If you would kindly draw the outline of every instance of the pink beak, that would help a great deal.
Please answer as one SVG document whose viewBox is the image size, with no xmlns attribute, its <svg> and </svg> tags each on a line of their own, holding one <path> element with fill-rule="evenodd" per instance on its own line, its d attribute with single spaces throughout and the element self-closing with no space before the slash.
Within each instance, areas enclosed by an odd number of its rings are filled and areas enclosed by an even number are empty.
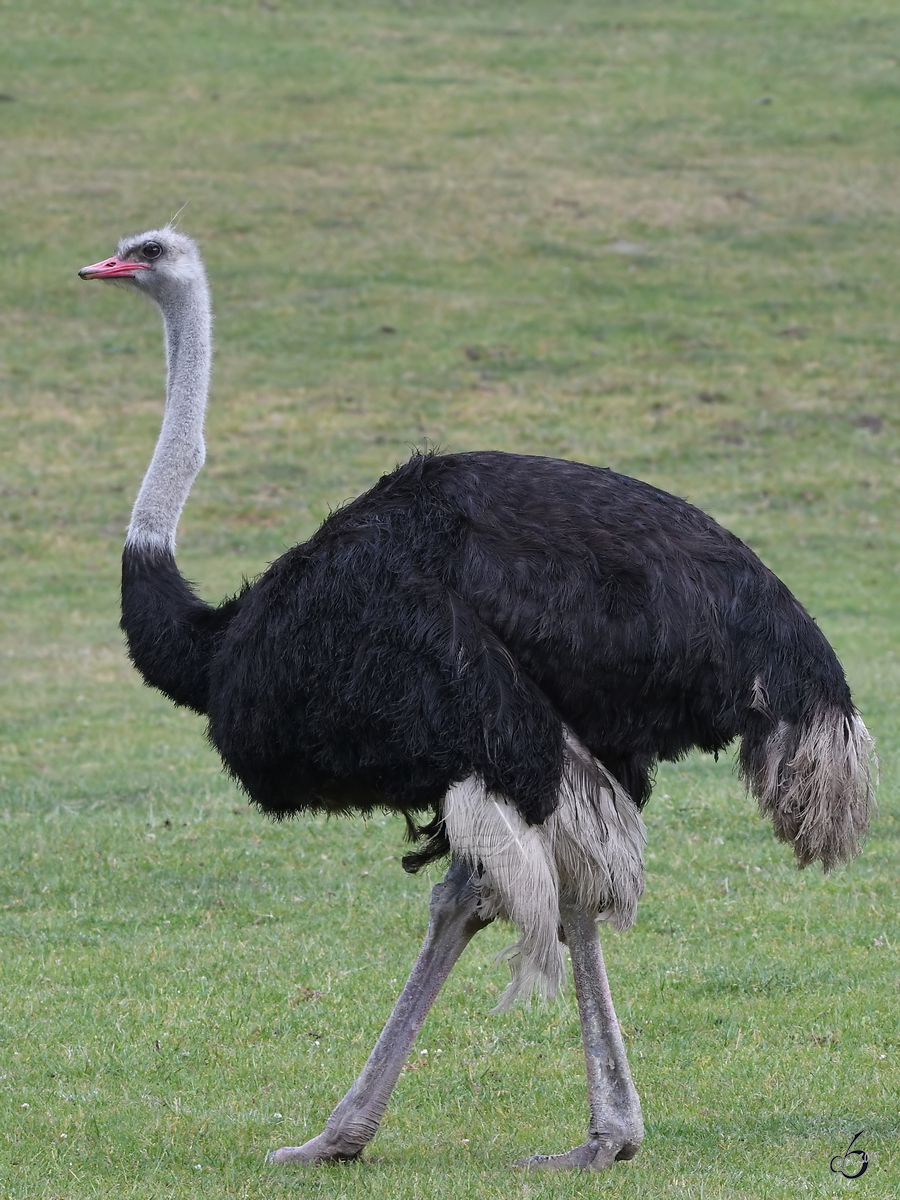
<svg viewBox="0 0 900 1200">
<path fill-rule="evenodd" d="M 78 273 L 82 279 L 111 278 L 133 278 L 138 271 L 148 269 L 148 264 L 137 262 L 130 262 L 121 260 L 115 256 L 106 260 L 81 268 Z"/>
</svg>

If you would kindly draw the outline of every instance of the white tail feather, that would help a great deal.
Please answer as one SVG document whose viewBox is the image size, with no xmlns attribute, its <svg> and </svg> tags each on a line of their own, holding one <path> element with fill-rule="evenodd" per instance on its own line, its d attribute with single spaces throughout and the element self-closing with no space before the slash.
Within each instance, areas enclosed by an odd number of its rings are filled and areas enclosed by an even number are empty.
<svg viewBox="0 0 900 1200">
<path fill-rule="evenodd" d="M 826 871 L 858 854 L 876 806 L 871 771 L 874 742 L 857 712 L 848 717 L 838 710 L 824 706 L 800 729 L 781 721 L 765 742 L 763 763 L 754 771 L 744 768 L 745 781 L 757 797 L 762 812 L 771 816 L 776 836 L 792 845 L 800 867 L 820 860 Z"/>
</svg>

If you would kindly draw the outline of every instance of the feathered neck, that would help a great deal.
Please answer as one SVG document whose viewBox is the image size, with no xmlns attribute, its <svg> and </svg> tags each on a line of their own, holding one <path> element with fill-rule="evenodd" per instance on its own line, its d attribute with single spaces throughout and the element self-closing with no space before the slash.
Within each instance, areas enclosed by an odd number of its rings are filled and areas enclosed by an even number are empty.
<svg viewBox="0 0 900 1200">
<path fill-rule="evenodd" d="M 125 546 L 144 551 L 158 550 L 174 553 L 177 524 L 191 487 L 204 462 L 205 454 L 203 427 L 209 387 L 212 349 L 211 329 L 212 319 L 208 286 L 202 269 L 193 279 L 175 285 L 157 301 L 163 315 L 167 363 L 167 382 L 165 412 L 157 445 L 135 502 Z"/>
</svg>

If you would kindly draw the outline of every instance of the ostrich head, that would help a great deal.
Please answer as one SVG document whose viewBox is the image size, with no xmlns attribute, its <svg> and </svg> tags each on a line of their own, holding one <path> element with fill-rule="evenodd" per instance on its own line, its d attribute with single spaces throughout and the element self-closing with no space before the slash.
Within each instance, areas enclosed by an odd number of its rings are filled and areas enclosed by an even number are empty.
<svg viewBox="0 0 900 1200">
<path fill-rule="evenodd" d="M 113 257 L 82 268 L 78 273 L 82 279 L 99 279 L 125 283 L 150 297 L 163 307 L 166 300 L 184 293 L 187 288 L 205 287 L 205 274 L 198 248 L 192 239 L 169 226 L 121 239 Z"/>
</svg>

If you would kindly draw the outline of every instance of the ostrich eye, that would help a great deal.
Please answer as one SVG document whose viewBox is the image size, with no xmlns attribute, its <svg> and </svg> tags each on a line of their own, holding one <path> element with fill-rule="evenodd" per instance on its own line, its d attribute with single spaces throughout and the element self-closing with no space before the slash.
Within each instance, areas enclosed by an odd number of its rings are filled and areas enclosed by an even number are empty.
<svg viewBox="0 0 900 1200">
<path fill-rule="evenodd" d="M 145 258 L 149 260 L 154 260 L 160 257 L 163 252 L 162 246 L 158 242 L 151 241 L 146 243 L 142 247 L 142 253 Z"/>
</svg>

